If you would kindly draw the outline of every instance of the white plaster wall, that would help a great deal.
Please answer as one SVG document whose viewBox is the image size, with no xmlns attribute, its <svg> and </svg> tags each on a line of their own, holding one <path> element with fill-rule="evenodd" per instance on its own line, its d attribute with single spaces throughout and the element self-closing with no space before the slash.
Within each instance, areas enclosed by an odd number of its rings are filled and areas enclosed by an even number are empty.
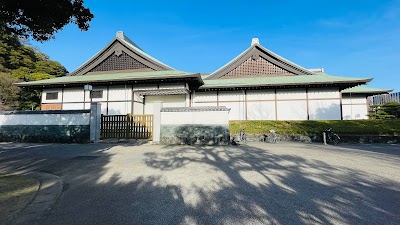
<svg viewBox="0 0 400 225">
<path fill-rule="evenodd" d="M 277 89 L 277 98 L 278 100 L 295 99 L 306 99 L 306 89 Z"/>
<path fill-rule="evenodd" d="M 192 96 L 193 101 L 194 103 L 201 102 L 217 101 L 217 92 L 213 91 L 214 92 L 195 92 Z"/>
<path fill-rule="evenodd" d="M 201 102 L 197 103 L 195 102 L 191 104 L 193 105 L 191 106 L 217 106 L 217 102 Z"/>
<path fill-rule="evenodd" d="M 142 90 L 157 90 L 158 88 L 156 84 L 142 84 L 138 85 L 134 85 L 133 87 L 133 91 Z"/>
<path fill-rule="evenodd" d="M 280 120 L 307 120 L 307 113 L 306 102 L 305 100 L 303 101 L 278 101 L 277 104 L 277 114 L 278 112 L 277 119 Z"/>
<path fill-rule="evenodd" d="M 219 102 L 224 101 L 244 101 L 245 97 L 244 96 L 244 92 L 242 91 L 219 91 L 218 94 L 218 100 Z"/>
<path fill-rule="evenodd" d="M 144 114 L 153 114 L 154 112 L 153 106 L 154 102 L 162 102 L 162 107 L 185 107 L 186 105 L 186 99 L 185 95 L 169 95 L 167 96 L 145 96 Z"/>
<path fill-rule="evenodd" d="M 62 109 L 65 110 L 79 110 L 83 109 L 83 103 L 63 103 Z"/>
<path fill-rule="evenodd" d="M 108 115 L 123 115 L 130 114 L 131 112 L 132 103 L 130 102 L 109 102 L 108 105 Z"/>
<path fill-rule="evenodd" d="M 340 100 L 341 99 L 337 99 L 332 100 L 309 100 L 309 112 L 310 120 L 339 120 L 341 119 Z"/>
<path fill-rule="evenodd" d="M 144 106 L 142 103 L 134 102 L 134 105 L 133 110 L 134 110 L 133 114 L 143 115 L 141 114 L 143 114 L 143 110 Z"/>
<path fill-rule="evenodd" d="M 110 86 L 109 89 L 109 101 L 131 101 L 132 99 L 132 89 L 130 85 L 122 86 Z"/>
<path fill-rule="evenodd" d="M 247 119 L 250 120 L 274 120 L 276 119 L 275 110 L 275 102 L 273 101 L 267 102 L 269 101 L 263 101 L 259 102 L 248 102 L 247 105 Z"/>
<path fill-rule="evenodd" d="M 169 84 L 159 84 L 159 89 L 180 89 L 185 88 L 185 83 L 173 83 Z"/>
<path fill-rule="evenodd" d="M 204 111 L 202 112 L 161 112 L 161 125 L 183 125 L 192 124 L 211 125 L 209 124 L 216 125 L 228 125 L 229 123 L 228 114 L 229 116 L 229 111 Z"/>
<path fill-rule="evenodd" d="M 245 103 L 243 102 L 219 102 L 219 106 L 226 106 L 226 107 L 231 109 L 229 115 L 229 120 L 245 120 Z"/>
<path fill-rule="evenodd" d="M 367 104 L 367 98 L 364 96 L 343 96 L 342 99 L 342 103 L 345 104 Z"/>
<path fill-rule="evenodd" d="M 82 113 L 80 114 L 28 114 L 6 115 L 0 115 L 0 126 L 3 125 L 89 125 L 90 119 L 90 113 Z"/>
<path fill-rule="evenodd" d="M 344 105 L 342 106 L 343 118 L 345 120 L 351 120 L 351 119 L 355 120 L 364 119 L 368 119 L 368 114 L 367 105 Z"/>
<path fill-rule="evenodd" d="M 247 96 L 247 100 L 275 100 L 275 91 L 273 90 L 249 90 L 246 92 Z"/>
<path fill-rule="evenodd" d="M 83 102 L 84 100 L 84 92 L 83 87 L 81 88 L 65 88 L 64 91 L 64 97 L 63 101 L 66 102 Z M 83 109 L 83 106 L 82 107 Z"/>
<path fill-rule="evenodd" d="M 338 88 L 309 88 L 308 91 L 308 99 L 312 99 L 331 98 L 336 98 L 340 99 L 340 97 L 341 93 L 340 93 Z"/>
<path fill-rule="evenodd" d="M 61 88 L 59 89 L 44 89 L 42 93 L 41 100 L 42 98 L 42 103 L 61 103 L 62 99 L 62 90 Z M 48 92 L 58 92 L 58 99 L 52 100 L 46 100 L 46 93 L 50 93 Z"/>
</svg>

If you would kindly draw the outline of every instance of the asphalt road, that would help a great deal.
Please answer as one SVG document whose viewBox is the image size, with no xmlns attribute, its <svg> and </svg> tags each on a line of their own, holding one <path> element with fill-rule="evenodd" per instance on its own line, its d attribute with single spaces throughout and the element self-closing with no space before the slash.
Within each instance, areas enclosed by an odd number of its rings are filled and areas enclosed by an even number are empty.
<svg viewBox="0 0 400 225">
<path fill-rule="evenodd" d="M 250 143 L 236 147 L 203 147 L 177 146 L 89 144 L 85 145 L 58 145 L 0 144 L 0 172 L 21 171 L 39 171 L 54 174 L 60 177 L 64 184 L 63 193 L 53 208 L 37 221 L 38 224 L 209 224 L 400 224 L 400 145 L 355 145 L 325 146 L 318 144 L 286 143 L 269 144 L 263 143 Z"/>
</svg>

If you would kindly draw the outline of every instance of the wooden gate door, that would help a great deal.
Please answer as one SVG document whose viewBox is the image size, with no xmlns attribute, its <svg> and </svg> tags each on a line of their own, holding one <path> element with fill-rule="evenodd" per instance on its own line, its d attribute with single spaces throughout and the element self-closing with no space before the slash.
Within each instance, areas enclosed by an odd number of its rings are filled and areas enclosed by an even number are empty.
<svg viewBox="0 0 400 225">
<path fill-rule="evenodd" d="M 153 115 L 137 115 L 130 114 L 126 115 L 101 115 L 101 139 L 113 138 L 124 139 L 151 139 L 153 132 Z"/>
</svg>

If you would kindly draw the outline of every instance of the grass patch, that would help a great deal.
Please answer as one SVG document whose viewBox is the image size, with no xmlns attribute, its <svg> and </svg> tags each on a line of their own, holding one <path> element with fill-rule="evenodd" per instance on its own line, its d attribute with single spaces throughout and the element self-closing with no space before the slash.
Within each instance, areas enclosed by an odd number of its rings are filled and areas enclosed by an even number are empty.
<svg viewBox="0 0 400 225">
<path fill-rule="evenodd" d="M 400 135 L 400 119 L 394 119 L 390 120 L 340 120 L 298 121 L 257 121 L 253 120 L 241 121 L 230 121 L 230 134 L 239 134 L 240 129 L 244 129 L 247 135 L 260 135 L 273 128 L 278 134 L 287 135 L 310 135 L 319 134 L 324 130 L 330 127 L 337 133 L 343 135 Z"/>
<path fill-rule="evenodd" d="M 37 180 L 20 175 L 10 175 L 0 174 L 0 224 L 6 224 L 21 210 L 34 198 L 35 194 L 39 187 L 39 183 Z"/>
</svg>

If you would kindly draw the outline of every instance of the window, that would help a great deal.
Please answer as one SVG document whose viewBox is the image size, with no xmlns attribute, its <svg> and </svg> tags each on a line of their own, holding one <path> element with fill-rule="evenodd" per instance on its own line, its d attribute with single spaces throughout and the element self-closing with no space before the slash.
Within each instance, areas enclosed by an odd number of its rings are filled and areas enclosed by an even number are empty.
<svg viewBox="0 0 400 225">
<path fill-rule="evenodd" d="M 94 90 L 96 91 L 91 91 L 91 98 L 102 98 L 103 96 L 103 91 L 101 90 Z"/>
<path fill-rule="evenodd" d="M 58 92 L 50 92 L 46 93 L 46 100 L 57 100 L 58 98 Z"/>
</svg>

